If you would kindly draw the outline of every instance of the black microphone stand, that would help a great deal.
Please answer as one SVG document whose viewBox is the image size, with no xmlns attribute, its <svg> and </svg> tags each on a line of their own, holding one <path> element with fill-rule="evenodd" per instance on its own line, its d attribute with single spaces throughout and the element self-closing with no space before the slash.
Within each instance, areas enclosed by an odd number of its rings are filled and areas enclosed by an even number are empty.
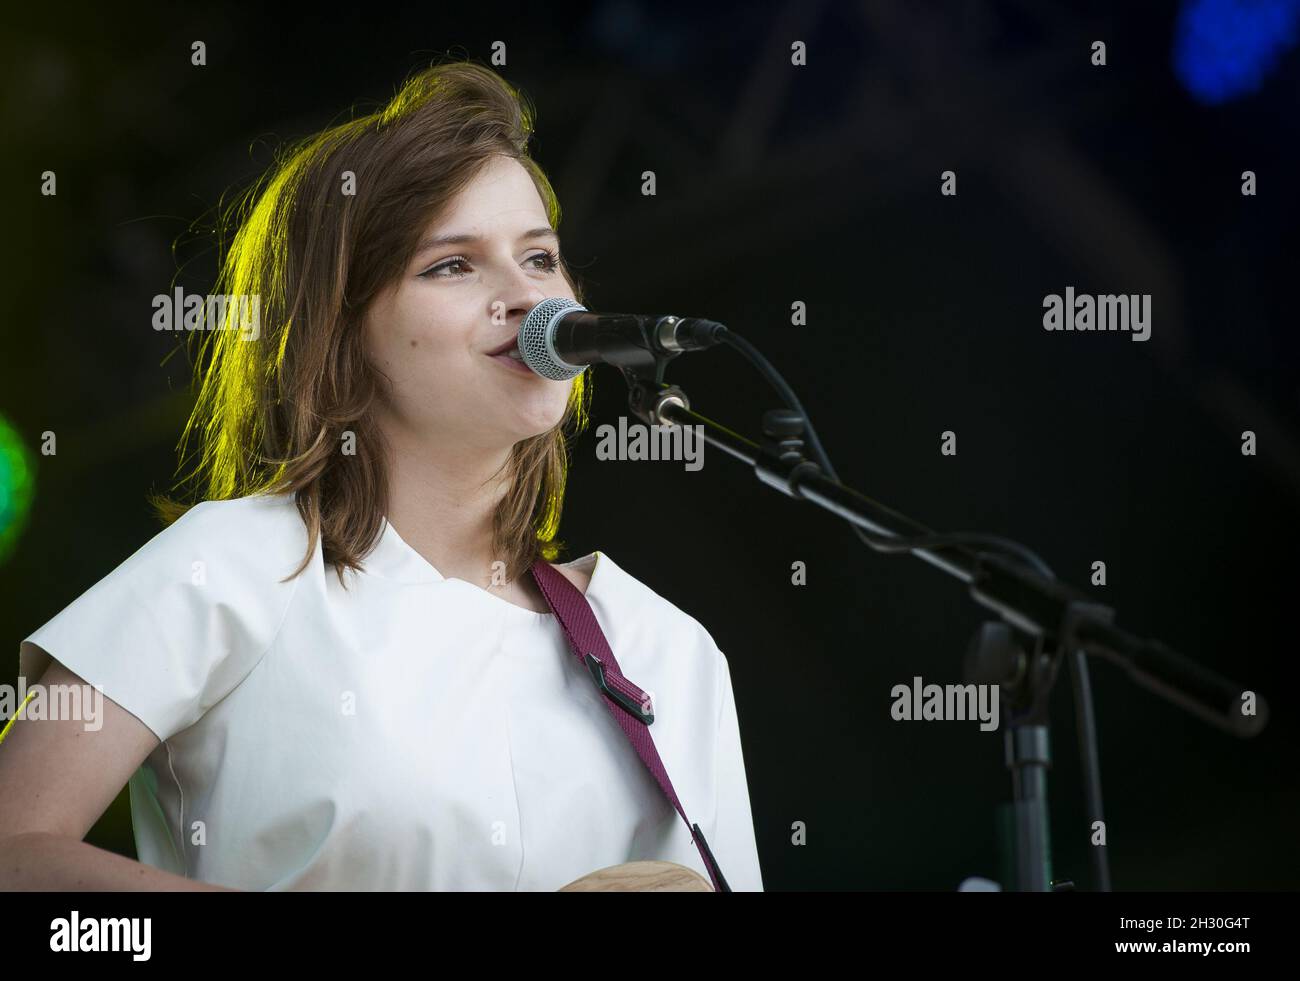
<svg viewBox="0 0 1300 981">
<path fill-rule="evenodd" d="M 1125 667 L 1130 679 L 1211 725 L 1242 738 L 1256 735 L 1267 723 L 1268 709 L 1262 696 L 1246 699 L 1247 690 L 1153 640 L 1141 638 L 1114 625 L 1114 611 L 1076 589 L 1004 557 L 957 545 L 910 548 L 913 555 L 967 584 L 974 602 L 996 613 L 1003 622 L 983 625 L 966 656 L 967 680 L 998 685 L 1011 722 L 1005 732 L 1006 762 L 1013 782 L 1011 866 L 1005 873 L 1017 891 L 1069 890 L 1073 884 L 1054 882 L 1051 875 L 1046 776 L 1050 763 L 1047 699 L 1063 658 L 1078 651 L 1104 658 Z M 665 366 L 682 351 L 630 346 L 603 358 L 621 370 L 629 387 L 629 409 L 646 424 L 696 426 L 707 444 L 752 467 L 759 481 L 795 499 L 808 501 L 880 537 L 904 539 L 932 535 L 932 530 L 832 479 L 803 455 L 804 417 L 790 409 L 767 410 L 763 415 L 763 441 L 757 444 L 691 409 L 686 392 L 664 382 Z M 1020 635 L 1032 645 L 1032 656 L 1026 655 L 1016 636 Z"/>
</svg>

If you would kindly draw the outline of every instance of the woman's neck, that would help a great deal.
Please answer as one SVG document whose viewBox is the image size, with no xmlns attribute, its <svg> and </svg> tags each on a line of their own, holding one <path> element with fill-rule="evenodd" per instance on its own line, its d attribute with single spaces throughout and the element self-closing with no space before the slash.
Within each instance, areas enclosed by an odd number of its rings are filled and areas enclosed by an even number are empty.
<svg viewBox="0 0 1300 981">
<path fill-rule="evenodd" d="M 447 446 L 404 445 L 390 437 L 394 457 L 389 460 L 387 518 L 402 538 L 446 578 L 457 578 L 485 587 L 492 583 L 492 563 L 507 557 L 493 554 L 492 533 L 494 511 L 506 489 L 503 476 L 497 474 L 509 457 L 510 448 L 494 450 L 467 448 L 453 450 Z"/>
</svg>

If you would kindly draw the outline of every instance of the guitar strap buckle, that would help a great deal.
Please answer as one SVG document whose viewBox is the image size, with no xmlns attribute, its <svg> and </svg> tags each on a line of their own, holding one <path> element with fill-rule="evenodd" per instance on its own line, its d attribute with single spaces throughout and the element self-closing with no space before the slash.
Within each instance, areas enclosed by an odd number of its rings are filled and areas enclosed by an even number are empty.
<svg viewBox="0 0 1300 981">
<path fill-rule="evenodd" d="M 597 688 L 619 705 L 641 724 L 648 726 L 654 722 L 654 715 L 650 701 L 643 691 L 626 679 L 622 681 L 635 690 L 636 696 L 609 684 L 601 661 L 596 655 L 589 653 L 585 657 L 585 662 Z"/>
</svg>

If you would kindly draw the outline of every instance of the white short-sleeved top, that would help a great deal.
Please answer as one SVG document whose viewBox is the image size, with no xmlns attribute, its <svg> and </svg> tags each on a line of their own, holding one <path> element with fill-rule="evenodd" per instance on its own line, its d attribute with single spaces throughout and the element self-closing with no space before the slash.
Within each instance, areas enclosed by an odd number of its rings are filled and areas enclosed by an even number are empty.
<svg viewBox="0 0 1300 981">
<path fill-rule="evenodd" d="M 615 722 L 590 677 L 575 660 L 554 615 L 531 612 L 467 581 L 445 578 L 387 524 L 359 574 L 345 571 L 346 591 L 323 561 L 320 541 L 304 573 L 281 584 L 306 554 L 307 531 L 290 495 L 263 495 L 197 504 L 20 644 L 20 673 L 31 686 L 53 656 L 146 724 L 162 742 L 129 781 L 132 817 L 139 860 L 197 880 L 251 890 L 553 890 L 596 869 L 638 859 L 666 859 L 708 873 L 687 829 Z M 650 732 L 688 818 L 698 823 L 733 891 L 763 889 L 728 663 L 704 627 L 597 551 L 570 564 L 593 568 L 586 595 L 626 676 L 652 695 L 656 715 Z"/>
</svg>

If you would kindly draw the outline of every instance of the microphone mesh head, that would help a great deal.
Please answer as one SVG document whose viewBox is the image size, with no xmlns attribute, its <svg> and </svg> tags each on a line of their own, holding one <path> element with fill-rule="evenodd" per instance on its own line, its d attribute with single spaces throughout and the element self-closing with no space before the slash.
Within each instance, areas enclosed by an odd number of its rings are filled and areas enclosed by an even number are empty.
<svg viewBox="0 0 1300 981">
<path fill-rule="evenodd" d="M 549 297 L 540 302 L 527 313 L 520 327 L 518 337 L 518 347 L 524 361 L 535 373 L 552 380 L 568 380 L 580 374 L 586 367 L 571 365 L 561 360 L 555 351 L 552 340 L 552 325 L 560 315 L 574 310 L 585 311 L 585 307 L 574 300 L 562 297 Z"/>
</svg>

